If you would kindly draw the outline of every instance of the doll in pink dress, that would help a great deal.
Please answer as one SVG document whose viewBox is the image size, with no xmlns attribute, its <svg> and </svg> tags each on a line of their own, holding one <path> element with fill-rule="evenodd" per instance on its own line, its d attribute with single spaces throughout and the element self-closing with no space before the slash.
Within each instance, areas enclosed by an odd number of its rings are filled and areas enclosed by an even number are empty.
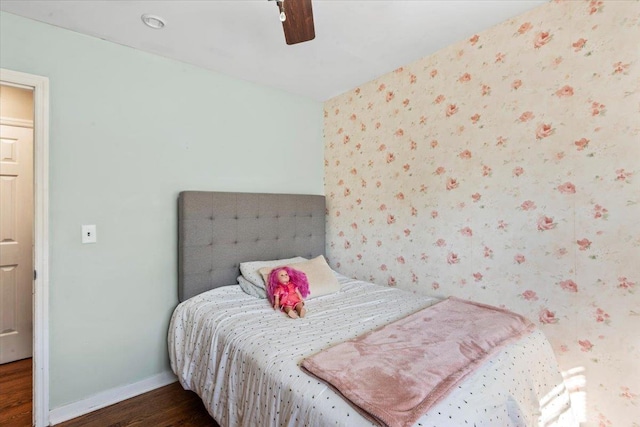
<svg viewBox="0 0 640 427">
<path fill-rule="evenodd" d="M 288 267 L 279 267 L 272 270 L 268 277 L 267 295 L 275 310 L 280 309 L 293 319 L 305 317 L 306 311 L 304 300 L 309 294 L 309 289 L 308 280 L 305 274 L 301 271 Z"/>
</svg>

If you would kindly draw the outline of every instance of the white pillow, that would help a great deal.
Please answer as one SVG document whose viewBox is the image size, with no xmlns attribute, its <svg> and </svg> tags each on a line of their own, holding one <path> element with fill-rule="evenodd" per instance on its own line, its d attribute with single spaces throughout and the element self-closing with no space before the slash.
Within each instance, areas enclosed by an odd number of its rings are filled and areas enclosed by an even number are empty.
<svg viewBox="0 0 640 427">
<path fill-rule="evenodd" d="M 273 268 L 283 266 L 287 266 L 305 273 L 309 283 L 309 289 L 310 293 L 308 298 L 313 298 L 325 295 L 339 291 L 341 287 L 334 272 L 327 263 L 325 257 L 321 255 L 311 260 L 308 260 L 269 267 L 264 267 L 259 270 L 265 284 Z"/>
<path fill-rule="evenodd" d="M 290 263 L 302 262 L 308 259 L 301 257 L 295 257 L 293 258 L 265 261 L 257 261 L 245 262 L 240 264 L 240 269 L 242 276 L 254 285 L 265 290 L 265 284 L 258 270 L 264 267 L 274 267 L 286 265 Z"/>
<path fill-rule="evenodd" d="M 237 279 L 240 286 L 243 291 L 249 295 L 257 298 L 266 299 L 266 293 L 265 289 L 258 287 L 254 285 L 243 277 L 244 276 L 239 276 Z"/>
</svg>

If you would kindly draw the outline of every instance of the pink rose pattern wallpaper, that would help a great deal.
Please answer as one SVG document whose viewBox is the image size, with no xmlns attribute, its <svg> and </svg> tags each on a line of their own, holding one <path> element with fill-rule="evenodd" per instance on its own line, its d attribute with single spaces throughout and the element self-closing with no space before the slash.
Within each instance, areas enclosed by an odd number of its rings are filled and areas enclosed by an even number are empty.
<svg viewBox="0 0 640 427">
<path fill-rule="evenodd" d="M 551 2 L 361 86 L 325 102 L 325 191 L 328 207 L 328 254 L 332 266 L 345 274 L 374 282 L 439 296 L 451 295 L 500 306 L 522 314 L 535 321 L 550 340 L 586 426 L 640 426 L 640 43 L 640 2 L 580 0 Z"/>
</svg>

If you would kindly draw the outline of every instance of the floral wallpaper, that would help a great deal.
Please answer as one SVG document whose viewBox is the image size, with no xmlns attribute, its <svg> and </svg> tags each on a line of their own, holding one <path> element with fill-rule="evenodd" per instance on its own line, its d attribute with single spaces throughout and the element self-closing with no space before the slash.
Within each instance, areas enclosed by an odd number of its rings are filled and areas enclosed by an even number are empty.
<svg viewBox="0 0 640 427">
<path fill-rule="evenodd" d="M 325 102 L 325 190 L 328 206 L 328 252 L 331 265 L 345 274 L 379 283 L 440 296 L 451 295 L 505 307 L 535 320 L 551 341 L 585 426 L 640 426 L 640 127 L 640 3 L 636 0 L 614 1 L 553 1 Z"/>
</svg>

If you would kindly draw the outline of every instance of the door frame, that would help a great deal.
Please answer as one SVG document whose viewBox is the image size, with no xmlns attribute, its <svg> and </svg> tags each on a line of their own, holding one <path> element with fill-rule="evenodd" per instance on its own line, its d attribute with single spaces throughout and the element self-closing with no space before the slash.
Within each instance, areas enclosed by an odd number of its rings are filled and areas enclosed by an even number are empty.
<svg viewBox="0 0 640 427">
<path fill-rule="evenodd" d="M 0 81 L 4 85 L 33 88 L 34 112 L 33 118 L 34 140 L 34 249 L 33 254 L 34 268 L 37 273 L 33 283 L 33 388 L 32 424 L 38 427 L 49 426 L 49 261 L 49 78 L 0 68 Z"/>
</svg>

